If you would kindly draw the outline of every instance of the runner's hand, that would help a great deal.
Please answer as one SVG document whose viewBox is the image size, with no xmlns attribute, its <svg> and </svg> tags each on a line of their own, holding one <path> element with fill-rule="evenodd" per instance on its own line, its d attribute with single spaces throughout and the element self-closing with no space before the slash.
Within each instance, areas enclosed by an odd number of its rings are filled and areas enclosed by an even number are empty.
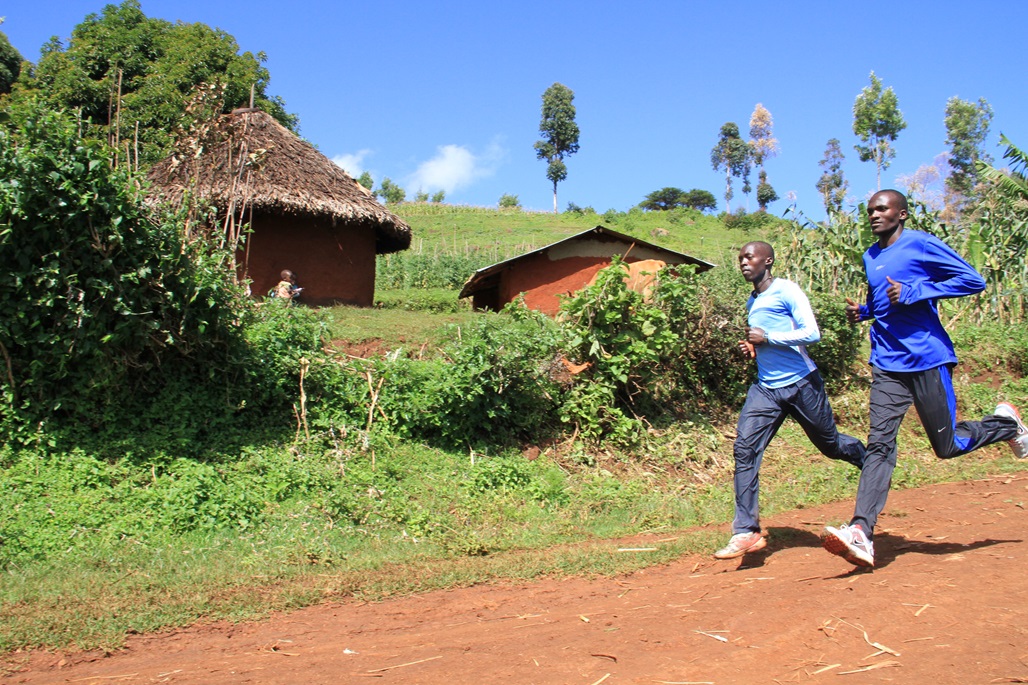
<svg viewBox="0 0 1028 685">
<path fill-rule="evenodd" d="M 902 284 L 895 281 L 887 276 L 887 280 L 890 284 L 886 291 L 890 301 L 892 304 L 896 304 L 900 303 L 900 297 L 902 289 Z"/>
<path fill-rule="evenodd" d="M 846 298 L 846 302 L 847 304 L 845 310 L 848 321 L 852 324 L 860 323 L 860 309 L 858 304 L 850 298 Z"/>
</svg>

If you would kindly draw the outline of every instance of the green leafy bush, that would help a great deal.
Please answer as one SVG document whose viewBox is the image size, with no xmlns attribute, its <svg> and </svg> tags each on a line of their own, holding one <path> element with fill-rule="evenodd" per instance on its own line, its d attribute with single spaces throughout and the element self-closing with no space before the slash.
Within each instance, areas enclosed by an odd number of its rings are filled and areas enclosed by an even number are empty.
<svg viewBox="0 0 1028 685">
<path fill-rule="evenodd" d="M 241 294 L 227 284 L 225 256 L 183 245 L 178 227 L 170 220 L 152 224 L 128 172 L 110 168 L 110 153 L 100 143 L 79 138 L 73 120 L 56 113 L 32 109 L 16 113 L 17 125 L 0 132 L 0 257 L 8 271 L 0 286 L 0 340 L 9 368 L 2 381 L 13 408 L 2 418 L 9 431 L 18 420 L 34 423 L 54 419 L 96 428 L 142 396 L 159 393 L 164 383 L 187 366 L 224 368 L 231 346 L 235 299 Z"/>
<path fill-rule="evenodd" d="M 168 452 L 183 456 L 217 452 L 220 446 L 244 443 L 258 433 L 283 429 L 298 392 L 299 358 L 320 355 L 323 325 L 305 308 L 256 308 L 236 283 L 230 254 L 200 241 L 186 242 L 179 217 L 155 214 L 145 206 L 132 174 L 111 164 L 111 151 L 99 142 L 79 138 L 74 119 L 27 105 L 15 111 L 9 126 L 0 130 L 0 256 L 9 271 L 0 284 L 0 350 L 4 358 L 0 389 L 6 401 L 0 407 L 0 432 L 22 443 L 58 440 L 67 445 L 94 446 L 102 454 Z"/>
<path fill-rule="evenodd" d="M 518 196 L 510 194 L 503 194 L 498 202 L 498 207 L 501 209 L 519 209 L 521 206 Z"/>
<path fill-rule="evenodd" d="M 865 363 L 866 359 L 860 359 L 860 349 L 868 334 L 865 327 L 850 324 L 845 315 L 845 299 L 818 292 L 808 294 L 821 334 L 821 340 L 808 348 L 808 352 L 816 363 L 829 391 L 836 392 L 846 389 L 854 377 L 854 371 L 857 366 Z"/>
<path fill-rule="evenodd" d="M 544 317 L 526 316 L 504 318 L 484 317 L 465 329 L 456 329 L 454 342 L 443 349 L 441 358 L 422 362 L 401 358 L 388 358 L 375 362 L 374 377 L 382 379 L 381 407 L 392 425 L 403 433 L 452 445 L 475 444 L 484 441 L 496 444 L 545 431 L 552 421 L 559 391 L 550 375 L 557 339 L 551 322 Z"/>
</svg>

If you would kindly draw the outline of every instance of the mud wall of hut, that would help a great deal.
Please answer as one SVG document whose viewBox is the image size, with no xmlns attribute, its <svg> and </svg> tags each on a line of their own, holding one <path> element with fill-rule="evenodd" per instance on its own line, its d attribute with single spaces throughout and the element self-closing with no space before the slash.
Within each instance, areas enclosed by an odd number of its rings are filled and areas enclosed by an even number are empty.
<svg viewBox="0 0 1028 685">
<path fill-rule="evenodd" d="M 526 307 L 553 316 L 559 311 L 559 296 L 573 293 L 587 285 L 597 272 L 610 264 L 614 254 L 625 255 L 625 262 L 633 262 L 645 259 L 660 259 L 674 263 L 680 261 L 669 257 L 667 253 L 642 246 L 627 245 L 623 242 L 604 236 L 597 236 L 558 244 L 546 251 L 526 256 L 514 263 L 502 274 L 498 288 L 498 296 L 500 308 L 524 292 Z"/>
<path fill-rule="evenodd" d="M 304 288 L 300 300 L 306 304 L 320 306 L 340 303 L 371 307 L 374 301 L 375 285 L 375 232 L 373 228 L 361 225 L 333 225 L 327 220 L 316 221 L 289 216 L 259 215 L 252 220 L 252 232 L 240 257 L 240 264 L 245 265 L 245 273 L 252 281 L 251 289 L 254 296 L 263 297 L 278 283 L 280 271 L 287 269 L 297 274 L 298 285 Z"/>
</svg>

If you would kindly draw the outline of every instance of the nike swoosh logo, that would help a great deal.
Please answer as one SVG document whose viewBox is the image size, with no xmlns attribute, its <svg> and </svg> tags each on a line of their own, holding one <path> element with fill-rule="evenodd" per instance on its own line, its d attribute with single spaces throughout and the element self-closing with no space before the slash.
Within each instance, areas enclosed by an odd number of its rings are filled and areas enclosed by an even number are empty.
<svg viewBox="0 0 1028 685">
<path fill-rule="evenodd" d="M 938 429 L 937 433 L 940 433 L 946 430 L 946 427 L 945 427 Z"/>
</svg>

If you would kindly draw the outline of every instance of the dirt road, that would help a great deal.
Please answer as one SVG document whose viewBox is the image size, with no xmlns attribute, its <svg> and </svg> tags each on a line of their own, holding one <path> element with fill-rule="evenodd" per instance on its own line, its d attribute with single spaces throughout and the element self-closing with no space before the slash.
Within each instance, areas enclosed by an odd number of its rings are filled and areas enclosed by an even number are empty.
<svg viewBox="0 0 1028 685">
<path fill-rule="evenodd" d="M 820 549 L 817 531 L 848 516 L 849 502 L 785 513 L 765 521 L 772 537 L 768 550 L 744 561 L 720 562 L 699 555 L 613 579 L 545 579 L 530 584 L 481 586 L 374 603 L 335 603 L 281 615 L 261 623 L 204 625 L 160 635 L 133 636 L 122 650 L 110 656 L 92 653 L 15 655 L 22 670 L 4 680 L 11 683 L 154 683 L 195 684 L 486 683 L 614 685 L 621 683 L 932 683 L 1028 683 L 1028 475 L 1020 474 L 893 493 L 876 538 L 878 567 L 872 572 L 857 570 Z M 610 544 L 643 548 L 660 542 L 638 538 Z"/>
</svg>

